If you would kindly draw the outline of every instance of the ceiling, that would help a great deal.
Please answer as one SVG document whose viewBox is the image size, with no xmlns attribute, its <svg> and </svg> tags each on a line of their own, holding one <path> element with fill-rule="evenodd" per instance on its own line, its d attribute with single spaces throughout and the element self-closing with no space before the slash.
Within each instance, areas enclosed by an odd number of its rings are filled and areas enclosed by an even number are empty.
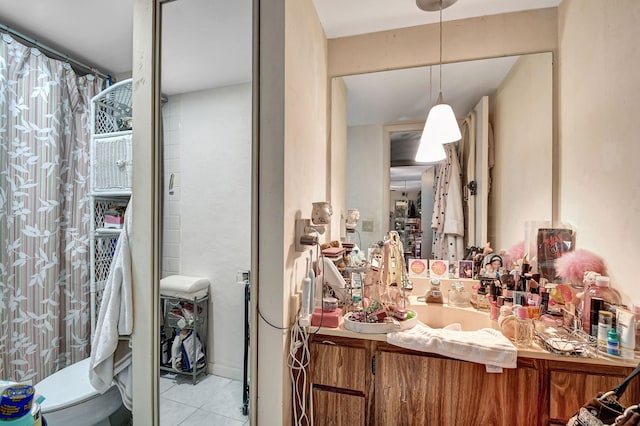
<svg viewBox="0 0 640 426">
<path fill-rule="evenodd" d="M 162 91 L 166 96 L 252 81 L 252 0 L 177 0 L 164 3 L 162 7 Z M 132 68 L 132 0 L 112 0 L 105 2 L 86 0 L 65 0 L 63 9 L 59 1 L 25 0 L 0 0 L 0 23 L 10 27 L 55 49 L 68 56 L 113 76 L 129 75 Z M 434 86 L 439 82 L 439 67 L 433 67 L 432 73 L 426 68 L 345 77 L 348 93 L 348 124 L 355 125 L 425 119 L 427 109 L 438 94 L 433 92 L 429 99 L 429 75 Z M 327 37 L 332 38 L 438 22 L 440 13 L 421 11 L 413 0 L 313 0 Z M 463 116 L 478 99 L 477 93 L 486 92 L 508 68 L 509 58 L 499 61 L 444 65 L 442 69 L 442 86 L 446 101 L 451 104 L 458 116 Z M 444 21 L 525 10 L 559 6 L 560 0 L 459 0 L 441 13 Z M 487 82 L 481 75 L 493 76 Z"/>
<path fill-rule="evenodd" d="M 163 4 L 163 92 L 169 95 L 207 88 L 230 85 L 251 80 L 252 0 L 177 0 Z M 69 56 L 114 76 L 130 73 L 132 68 L 132 0 L 111 0 L 104 2 L 93 0 L 64 0 L 64 7 L 57 1 L 27 0 L 0 0 L 0 22 Z M 414 0 L 313 0 L 326 35 L 330 38 L 438 22 L 439 12 L 425 12 L 417 8 Z M 443 21 L 523 10 L 557 6 L 562 0 L 460 0 L 443 12 Z"/>
</svg>

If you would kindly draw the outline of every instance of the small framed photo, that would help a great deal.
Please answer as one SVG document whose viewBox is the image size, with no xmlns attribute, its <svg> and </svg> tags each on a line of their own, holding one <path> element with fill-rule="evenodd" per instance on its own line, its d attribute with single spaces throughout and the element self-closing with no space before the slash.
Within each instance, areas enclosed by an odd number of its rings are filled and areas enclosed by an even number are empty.
<svg viewBox="0 0 640 426">
<path fill-rule="evenodd" d="M 429 276 L 428 261 L 423 259 L 409 259 L 409 266 L 408 270 L 410 278 L 423 277 L 425 278 Z"/>
<path fill-rule="evenodd" d="M 461 278 L 469 278 L 469 279 L 473 278 L 474 274 L 473 267 L 473 261 L 471 260 L 460 260 L 458 266 L 458 277 Z"/>
<path fill-rule="evenodd" d="M 438 260 L 430 259 L 429 264 L 430 278 L 436 278 L 449 279 L 449 260 L 442 260 L 436 259 Z"/>
</svg>

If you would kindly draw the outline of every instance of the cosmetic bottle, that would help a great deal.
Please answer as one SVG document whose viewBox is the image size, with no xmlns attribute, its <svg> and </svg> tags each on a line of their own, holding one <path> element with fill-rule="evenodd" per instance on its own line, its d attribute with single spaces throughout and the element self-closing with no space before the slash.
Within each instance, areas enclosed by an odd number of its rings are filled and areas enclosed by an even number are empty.
<svg viewBox="0 0 640 426">
<path fill-rule="evenodd" d="M 620 356 L 619 345 L 619 339 L 615 329 L 611 328 L 607 334 L 607 351 L 606 351 L 609 355 Z"/>
<path fill-rule="evenodd" d="M 487 294 L 486 289 L 483 285 L 478 289 L 477 293 L 476 308 L 479 310 L 485 311 L 489 311 L 491 307 Z"/>
<path fill-rule="evenodd" d="M 612 319 L 613 315 L 610 311 L 600 310 L 599 312 L 597 344 L 598 349 L 606 353 L 607 347 L 608 333 L 612 326 Z"/>
<path fill-rule="evenodd" d="M 527 309 L 523 307 L 519 307 L 517 310 L 516 337 L 515 342 L 517 347 L 522 348 L 530 348 L 532 344 L 533 336 L 533 325 L 532 321 L 528 316 Z"/>
<path fill-rule="evenodd" d="M 635 321 L 635 334 L 636 332 L 635 341 L 635 350 L 637 354 L 640 354 L 640 302 L 635 302 L 632 307 L 633 313 L 634 311 Z"/>
<path fill-rule="evenodd" d="M 463 284 L 459 282 L 455 282 L 452 286 L 448 293 L 448 303 L 450 306 L 461 307 L 470 307 L 470 299 L 471 301 L 470 293 L 466 291 Z"/>
<path fill-rule="evenodd" d="M 589 314 L 590 322 L 590 332 L 589 332 L 591 336 L 597 338 L 598 334 L 598 321 L 599 311 L 604 309 L 604 300 L 600 298 L 593 297 L 590 301 L 590 316 Z M 583 329 L 589 328 L 589 323 L 585 326 L 583 322 Z"/>
<path fill-rule="evenodd" d="M 603 276 L 597 276 L 594 283 L 591 281 L 585 283 L 585 289 L 582 309 L 583 313 L 583 328 L 586 333 L 590 333 L 592 324 L 591 321 L 591 298 L 597 298 L 601 299 L 606 303 L 613 305 L 621 305 L 621 298 L 618 292 L 610 287 L 609 277 Z M 587 283 L 590 287 L 586 287 Z"/>
</svg>

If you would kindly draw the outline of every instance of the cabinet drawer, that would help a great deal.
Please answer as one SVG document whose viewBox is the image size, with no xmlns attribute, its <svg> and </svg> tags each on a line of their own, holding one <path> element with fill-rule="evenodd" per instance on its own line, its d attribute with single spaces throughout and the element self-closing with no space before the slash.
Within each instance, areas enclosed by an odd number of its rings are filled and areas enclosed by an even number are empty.
<svg viewBox="0 0 640 426">
<path fill-rule="evenodd" d="M 313 388 L 314 425 L 321 425 L 350 426 L 365 425 L 365 400 L 364 396 L 353 395 Z"/>
<path fill-rule="evenodd" d="M 368 379 L 367 374 L 371 370 L 370 361 L 367 357 L 367 350 L 363 347 L 344 346 L 327 341 L 319 341 L 310 343 L 311 364 L 310 373 L 311 383 L 321 385 L 358 391 L 364 393 L 367 388 Z"/>
</svg>

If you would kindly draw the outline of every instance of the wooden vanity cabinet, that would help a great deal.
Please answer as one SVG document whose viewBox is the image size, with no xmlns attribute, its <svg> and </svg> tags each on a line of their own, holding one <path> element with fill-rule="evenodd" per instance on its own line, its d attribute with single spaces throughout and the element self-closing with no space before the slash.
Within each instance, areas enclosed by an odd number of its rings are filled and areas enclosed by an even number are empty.
<svg viewBox="0 0 640 426">
<path fill-rule="evenodd" d="M 539 397 L 541 393 L 541 387 L 539 369 L 537 363 L 529 359 L 518 359 L 518 369 L 503 369 L 501 373 L 488 373 L 484 365 L 468 362 L 452 360 L 453 367 L 451 417 L 451 425 L 518 425 L 527 426 L 540 424 Z"/>
<path fill-rule="evenodd" d="M 549 424 L 557 424 L 564 425 L 577 409 L 600 392 L 611 390 L 633 371 L 633 368 L 628 367 L 570 363 L 558 361 L 547 361 L 546 370 L 549 377 L 549 402 L 548 406 Z M 624 407 L 640 402 L 640 378 L 636 377 L 628 386 L 620 401 Z"/>
<path fill-rule="evenodd" d="M 364 340 L 352 339 L 324 336 L 320 336 L 313 339 L 310 343 L 310 389 L 313 400 L 313 414 L 314 424 L 321 425 L 336 425 L 351 426 L 368 424 L 368 408 L 372 399 L 370 395 L 372 384 L 372 376 L 370 350 L 371 342 Z"/>
<path fill-rule="evenodd" d="M 313 336 L 310 343 L 311 359 L 309 369 L 315 424 L 328 425 L 458 426 L 463 425 L 511 425 L 533 426 L 564 425 L 577 409 L 599 392 L 610 390 L 618 384 L 632 371 L 632 367 L 589 364 L 570 358 L 556 360 L 525 358 L 518 358 L 518 369 L 505 369 L 500 373 L 488 373 L 484 365 L 401 348 L 383 342 L 328 336 Z M 622 399 L 624 405 L 640 402 L 640 380 L 635 379 L 629 386 Z"/>
<path fill-rule="evenodd" d="M 375 425 L 450 425 L 451 393 L 451 385 L 452 361 L 445 358 L 413 355 L 400 352 L 384 350 L 377 350 L 375 357 L 376 362 L 375 379 Z"/>
<path fill-rule="evenodd" d="M 539 375 L 536 363 L 531 360 L 520 360 L 517 369 L 505 369 L 500 373 L 488 373 L 484 365 L 441 357 L 437 355 L 403 350 L 382 343 L 376 352 L 375 399 L 376 425 L 438 425 L 447 426 L 480 424 L 485 425 L 539 425 L 539 411 L 535 409 L 540 393 Z"/>
</svg>

